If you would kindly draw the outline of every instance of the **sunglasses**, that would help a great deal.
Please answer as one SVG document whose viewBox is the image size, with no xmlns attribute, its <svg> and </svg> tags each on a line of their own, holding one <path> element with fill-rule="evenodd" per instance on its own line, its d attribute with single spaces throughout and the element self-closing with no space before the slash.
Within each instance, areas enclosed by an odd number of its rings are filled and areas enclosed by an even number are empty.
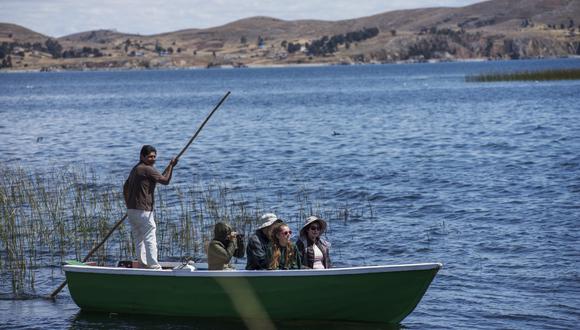
<svg viewBox="0 0 580 330">
<path fill-rule="evenodd" d="M 280 233 L 287 236 L 292 234 L 292 233 L 291 229 L 290 231 L 284 231 Z"/>
<path fill-rule="evenodd" d="M 316 226 L 312 226 L 308 228 L 310 229 L 308 230 L 315 231 L 320 231 L 321 229 L 320 227 Z"/>
</svg>

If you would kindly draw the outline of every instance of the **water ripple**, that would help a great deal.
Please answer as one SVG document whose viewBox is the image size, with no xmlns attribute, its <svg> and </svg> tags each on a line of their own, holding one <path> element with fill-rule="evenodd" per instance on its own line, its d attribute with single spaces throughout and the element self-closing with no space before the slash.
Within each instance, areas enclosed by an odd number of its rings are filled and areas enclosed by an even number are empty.
<svg viewBox="0 0 580 330">
<path fill-rule="evenodd" d="M 578 268 L 580 257 L 578 229 L 580 181 L 579 111 L 569 105 L 578 103 L 579 82 L 465 84 L 464 74 L 494 70 L 578 67 L 578 60 L 466 63 L 444 63 L 429 65 L 391 65 L 241 70 L 191 70 L 127 72 L 93 72 L 1 75 L 0 84 L 0 166 L 22 165 L 34 169 L 45 169 L 47 164 L 65 167 L 82 163 L 94 164 L 101 184 L 89 185 L 89 190 L 119 191 L 128 170 L 136 162 L 141 144 L 155 144 L 159 151 L 158 167 L 163 167 L 177 153 L 228 85 L 233 94 L 178 163 L 172 184 L 186 191 L 200 181 L 224 180 L 237 192 L 253 197 L 240 205 L 250 207 L 256 201 L 285 215 L 293 227 L 299 224 L 296 195 L 308 192 L 308 202 L 323 207 L 331 216 L 328 238 L 332 243 L 333 262 L 338 266 L 439 261 L 445 264 L 424 299 L 402 326 L 413 328 L 577 328 L 578 313 L 574 308 L 580 294 Z M 32 291 L 23 301 L 0 295 L 1 326 L 29 328 L 42 324 L 50 328 L 118 327 L 137 328 L 143 324 L 133 319 L 81 316 L 66 291 L 54 304 L 39 300 Z M 38 292 L 48 292 L 63 279 L 56 264 L 37 270 Z M 179 327 L 190 323 L 162 321 L 158 328 Z M 166 205 L 178 205 L 169 196 Z M 199 328 L 216 327 L 210 323 Z"/>
</svg>

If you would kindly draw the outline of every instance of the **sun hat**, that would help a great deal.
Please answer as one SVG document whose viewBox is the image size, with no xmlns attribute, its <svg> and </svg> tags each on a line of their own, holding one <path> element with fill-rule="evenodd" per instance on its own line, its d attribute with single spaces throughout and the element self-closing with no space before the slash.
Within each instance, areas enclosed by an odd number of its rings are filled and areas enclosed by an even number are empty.
<svg viewBox="0 0 580 330">
<path fill-rule="evenodd" d="M 262 215 L 260 219 L 264 222 L 257 228 L 259 229 L 263 229 L 268 227 L 278 222 L 282 222 L 282 220 L 277 218 L 276 214 L 271 213 L 267 213 L 263 215 Z"/>
<path fill-rule="evenodd" d="M 311 224 L 315 222 L 319 222 L 320 226 L 320 233 L 323 234 L 327 227 L 327 223 L 322 219 L 315 216 L 309 216 L 305 221 L 305 222 L 300 231 L 300 236 L 306 235 L 305 230 L 306 232 L 306 228 L 310 226 Z"/>
</svg>

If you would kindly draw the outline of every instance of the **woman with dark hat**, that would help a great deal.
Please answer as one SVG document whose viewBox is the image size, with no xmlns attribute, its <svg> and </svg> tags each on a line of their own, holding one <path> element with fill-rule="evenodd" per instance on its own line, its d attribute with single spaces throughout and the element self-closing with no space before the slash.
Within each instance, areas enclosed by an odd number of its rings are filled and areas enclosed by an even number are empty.
<svg viewBox="0 0 580 330">
<path fill-rule="evenodd" d="M 329 254 L 330 243 L 322 238 L 322 234 L 326 231 L 327 225 L 325 221 L 315 216 L 309 216 L 306 220 L 304 225 L 300 231 L 300 236 L 296 244 L 302 256 L 302 262 L 305 267 L 315 269 L 321 269 L 330 268 L 331 264 Z"/>
</svg>

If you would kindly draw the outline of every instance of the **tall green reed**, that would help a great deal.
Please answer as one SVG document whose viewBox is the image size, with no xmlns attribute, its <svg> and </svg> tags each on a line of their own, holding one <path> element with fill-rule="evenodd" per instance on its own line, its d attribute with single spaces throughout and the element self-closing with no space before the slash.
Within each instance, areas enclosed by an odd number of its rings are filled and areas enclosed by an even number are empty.
<svg viewBox="0 0 580 330">
<path fill-rule="evenodd" d="M 35 289 L 36 272 L 40 269 L 49 267 L 53 273 L 61 263 L 70 258 L 82 260 L 88 251 L 101 241 L 113 226 L 126 212 L 122 196 L 122 179 L 101 179 L 87 166 L 75 166 L 56 168 L 42 172 L 36 172 L 16 166 L 9 166 L 0 164 L 0 271 L 10 279 L 13 294 L 18 295 Z M 289 195 L 280 194 L 271 207 L 257 194 L 248 196 L 241 192 L 234 192 L 230 186 L 218 180 L 213 180 L 208 183 L 200 182 L 188 185 L 171 185 L 158 189 L 156 196 L 156 213 L 159 259 L 181 259 L 188 257 L 198 261 L 206 259 L 206 245 L 213 237 L 213 226 L 220 221 L 227 222 L 236 230 L 248 236 L 259 224 L 259 218 L 264 213 L 274 211 L 293 226 L 300 227 L 305 218 L 311 215 L 321 216 L 329 222 L 334 220 L 347 221 L 354 217 L 367 217 L 367 208 L 353 208 L 346 204 L 342 206 L 326 206 L 312 197 L 312 192 L 306 186 Z M 123 223 L 92 258 L 100 264 L 110 263 L 116 260 L 132 258 L 135 254 L 129 225 Z M 370 214 L 372 219 L 372 207 L 369 202 Z M 63 276 L 59 273 L 52 276 Z"/>
</svg>

